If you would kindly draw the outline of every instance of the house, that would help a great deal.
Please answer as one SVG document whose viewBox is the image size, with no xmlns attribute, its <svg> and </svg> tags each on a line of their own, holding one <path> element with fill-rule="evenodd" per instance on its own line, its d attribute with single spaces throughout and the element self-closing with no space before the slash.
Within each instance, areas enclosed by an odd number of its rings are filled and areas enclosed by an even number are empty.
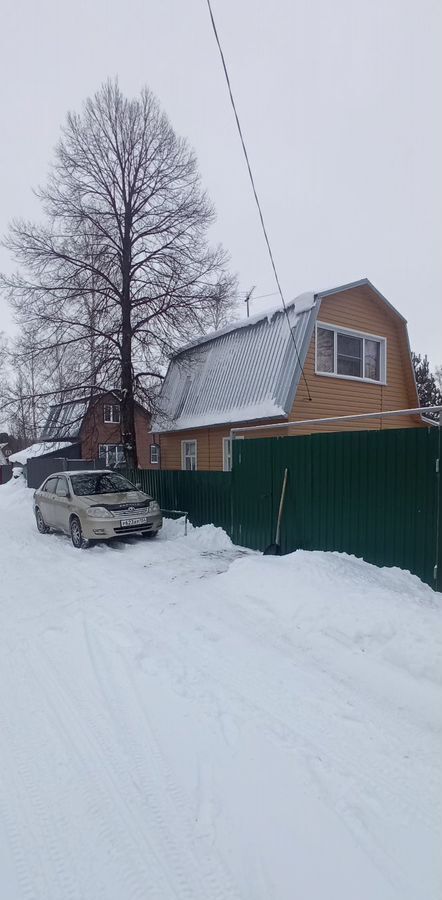
<svg viewBox="0 0 442 900">
<path fill-rule="evenodd" d="M 124 461 L 124 454 L 120 418 L 120 408 L 121 396 L 117 390 L 112 390 L 97 397 L 75 399 L 55 404 L 50 407 L 48 417 L 41 435 L 41 442 L 69 442 L 77 447 L 78 459 L 102 459 L 105 466 L 112 466 Z M 135 414 L 135 423 L 139 468 L 146 468 L 149 458 L 149 446 L 150 414 L 140 405 L 136 403 Z"/>
<path fill-rule="evenodd" d="M 184 347 L 172 356 L 160 395 L 158 413 L 152 427 L 149 467 L 168 469 L 229 470 L 231 463 L 230 429 L 235 426 L 282 423 L 371 412 L 417 408 L 419 404 L 409 345 L 406 320 L 366 278 L 356 282 L 314 294 L 304 294 L 288 305 L 286 316 L 282 308 L 235 323 Z M 290 432 L 301 434 L 326 431 L 415 427 L 424 424 L 419 416 L 404 416 L 300 426 Z M 255 432 L 256 437 L 288 434 L 285 430 Z"/>
</svg>

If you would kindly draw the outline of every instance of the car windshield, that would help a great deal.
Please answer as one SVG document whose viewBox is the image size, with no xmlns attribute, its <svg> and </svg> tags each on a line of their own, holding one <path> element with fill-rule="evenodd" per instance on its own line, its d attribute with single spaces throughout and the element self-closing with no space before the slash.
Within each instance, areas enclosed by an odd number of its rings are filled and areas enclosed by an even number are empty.
<svg viewBox="0 0 442 900">
<path fill-rule="evenodd" d="M 99 472 L 95 473 L 87 473 L 70 476 L 73 490 L 76 495 L 81 496 L 95 495 L 133 491 L 137 490 L 128 480 L 121 476 L 113 473 L 108 473 Z"/>
</svg>

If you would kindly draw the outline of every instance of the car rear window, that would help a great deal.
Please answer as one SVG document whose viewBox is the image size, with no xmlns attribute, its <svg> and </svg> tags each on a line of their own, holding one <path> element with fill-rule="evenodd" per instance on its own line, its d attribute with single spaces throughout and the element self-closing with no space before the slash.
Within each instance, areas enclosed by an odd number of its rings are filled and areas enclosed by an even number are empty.
<svg viewBox="0 0 442 900">
<path fill-rule="evenodd" d="M 71 480 L 73 491 L 78 496 L 83 496 L 134 491 L 137 489 L 128 480 L 121 476 L 113 473 L 83 473 L 85 474 L 72 475 Z"/>
</svg>

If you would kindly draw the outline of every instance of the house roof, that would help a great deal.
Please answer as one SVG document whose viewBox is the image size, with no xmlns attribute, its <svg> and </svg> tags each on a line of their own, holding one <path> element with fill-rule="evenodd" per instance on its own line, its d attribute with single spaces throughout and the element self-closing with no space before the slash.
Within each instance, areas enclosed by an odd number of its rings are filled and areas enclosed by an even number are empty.
<svg viewBox="0 0 442 900">
<path fill-rule="evenodd" d="M 90 403 L 90 399 L 80 398 L 60 403 L 54 404 L 49 407 L 48 417 L 42 431 L 41 436 L 41 441 L 58 441 L 62 440 L 73 441 L 78 439 L 83 421 L 85 415 Z"/>
<path fill-rule="evenodd" d="M 185 346 L 172 357 L 159 399 L 160 413 L 152 427 L 153 431 L 170 431 L 201 427 L 213 424 L 253 421 L 259 419 L 286 417 L 291 409 L 317 315 L 318 299 L 311 293 L 302 295 L 286 306 L 295 343 L 292 339 L 284 311 L 280 307 L 230 325 Z"/>
<path fill-rule="evenodd" d="M 80 437 L 80 433 L 84 418 L 91 404 L 95 404 L 100 400 L 105 400 L 110 397 L 114 397 L 117 401 L 121 403 L 121 391 L 117 389 L 110 389 L 106 391 L 102 391 L 98 396 L 73 399 L 55 404 L 50 406 L 48 416 L 41 435 L 41 441 L 77 441 Z M 147 410 L 136 401 L 134 405 L 148 415 Z"/>
<path fill-rule="evenodd" d="M 218 424 L 244 423 L 265 419 L 285 419 L 292 408 L 322 299 L 359 288 L 368 288 L 405 324 L 405 319 L 366 277 L 328 290 L 303 294 L 287 305 L 288 316 L 295 342 L 291 337 L 285 313 L 281 306 L 247 319 L 232 323 L 219 331 L 200 337 L 173 354 L 158 400 L 159 411 L 152 426 L 152 431 L 179 431 Z"/>
<path fill-rule="evenodd" d="M 22 450 L 16 452 L 9 457 L 9 461 L 12 463 L 17 463 L 25 466 L 28 459 L 42 456 L 64 448 L 70 445 L 71 441 L 54 443 L 50 442 L 46 443 L 42 442 L 37 442 Z"/>
</svg>

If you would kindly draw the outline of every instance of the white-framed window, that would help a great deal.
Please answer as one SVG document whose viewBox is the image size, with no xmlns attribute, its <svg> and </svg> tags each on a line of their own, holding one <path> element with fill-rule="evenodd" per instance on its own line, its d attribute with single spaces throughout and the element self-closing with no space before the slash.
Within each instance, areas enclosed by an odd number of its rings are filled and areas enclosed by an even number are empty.
<svg viewBox="0 0 442 900">
<path fill-rule="evenodd" d="M 160 448 L 159 444 L 155 443 L 150 443 L 150 464 L 159 464 L 160 460 Z"/>
<path fill-rule="evenodd" d="M 223 437 L 222 441 L 223 443 L 223 471 L 228 472 L 232 471 L 232 439 L 229 437 Z M 237 435 L 234 440 L 244 440 L 244 435 Z"/>
<path fill-rule="evenodd" d="M 316 353 L 315 368 L 316 374 L 342 378 L 353 379 L 384 384 L 386 383 L 386 338 L 318 322 L 316 326 Z"/>
<path fill-rule="evenodd" d="M 99 458 L 103 460 L 106 467 L 111 467 L 116 465 L 119 463 L 124 462 L 125 458 L 124 452 L 124 448 L 122 444 L 99 444 Z"/>
<path fill-rule="evenodd" d="M 232 441 L 230 437 L 223 437 L 223 472 L 230 472 L 232 467 Z"/>
<path fill-rule="evenodd" d="M 104 423 L 108 424 L 113 423 L 120 423 L 120 406 L 117 404 L 104 404 Z"/>
<path fill-rule="evenodd" d="M 181 454 L 182 470 L 187 471 L 197 471 L 197 440 L 185 440 L 181 442 Z"/>
</svg>

